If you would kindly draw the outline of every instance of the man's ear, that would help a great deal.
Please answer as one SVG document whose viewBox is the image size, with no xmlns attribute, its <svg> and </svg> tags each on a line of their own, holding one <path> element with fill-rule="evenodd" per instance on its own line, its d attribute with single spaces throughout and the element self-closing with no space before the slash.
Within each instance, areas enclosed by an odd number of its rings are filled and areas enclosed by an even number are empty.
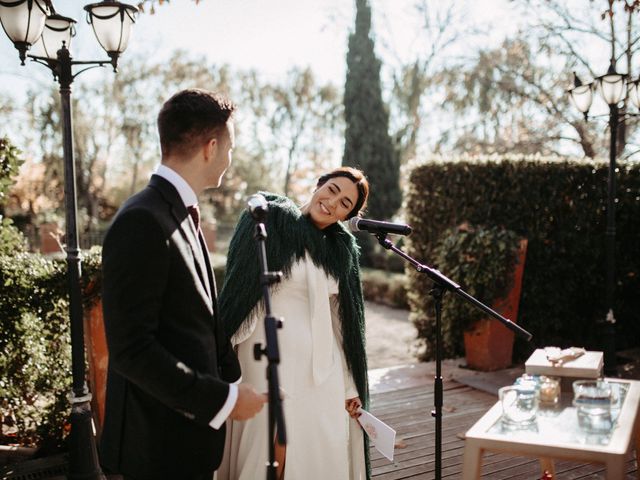
<svg viewBox="0 0 640 480">
<path fill-rule="evenodd" d="M 204 155 L 206 160 L 214 159 L 219 143 L 217 137 L 213 137 L 207 141 L 203 147 L 204 151 Z"/>
</svg>

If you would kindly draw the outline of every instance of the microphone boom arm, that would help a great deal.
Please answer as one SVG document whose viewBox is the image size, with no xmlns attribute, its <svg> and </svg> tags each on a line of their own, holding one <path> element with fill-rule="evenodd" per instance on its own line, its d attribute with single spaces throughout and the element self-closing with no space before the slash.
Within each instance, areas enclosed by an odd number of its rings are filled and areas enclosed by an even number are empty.
<svg viewBox="0 0 640 480">
<path fill-rule="evenodd" d="M 461 296 L 486 313 L 500 321 L 508 328 L 529 341 L 532 337 L 531 333 L 507 319 L 462 290 L 460 286 L 448 278 L 438 270 L 422 264 L 394 245 L 387 237 L 387 233 L 375 233 L 376 237 L 381 246 L 396 253 L 415 267 L 418 272 L 426 274 L 433 282 L 434 286 L 429 293 L 434 299 L 436 323 L 435 361 L 436 365 L 436 374 L 434 378 L 434 409 L 430 414 L 435 420 L 435 479 L 440 480 L 442 467 L 442 429 L 443 383 L 441 370 L 442 356 L 442 334 L 441 323 L 442 299 L 445 291 L 451 291 Z"/>
<path fill-rule="evenodd" d="M 426 274 L 435 284 L 441 287 L 445 290 L 452 291 L 465 299 L 492 317 L 498 320 L 508 328 L 528 341 L 532 340 L 532 334 L 467 293 L 456 283 L 447 277 L 438 270 L 430 267 L 419 262 L 394 245 L 391 241 L 386 238 L 386 234 L 377 234 L 375 235 L 379 242 L 385 249 L 390 250 L 402 257 L 415 267 L 416 271 Z"/>
</svg>

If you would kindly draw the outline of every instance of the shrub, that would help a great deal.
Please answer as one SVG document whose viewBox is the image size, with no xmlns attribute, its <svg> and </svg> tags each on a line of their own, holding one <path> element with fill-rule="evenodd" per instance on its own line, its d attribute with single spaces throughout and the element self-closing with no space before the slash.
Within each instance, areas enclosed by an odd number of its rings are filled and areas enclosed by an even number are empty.
<svg viewBox="0 0 640 480">
<path fill-rule="evenodd" d="M 434 260 L 435 266 L 460 285 L 465 292 L 491 307 L 495 301 L 506 296 L 512 284 L 512 272 L 516 261 L 520 238 L 516 233 L 500 227 L 473 226 L 463 224 L 444 231 L 434 251 Z M 488 317 L 486 313 L 458 295 L 450 293 L 444 297 L 441 323 L 443 343 L 443 354 L 450 358 L 464 355 L 463 332 L 478 320 Z M 430 295 L 427 316 L 416 324 L 419 336 L 424 343 L 425 349 L 422 358 L 432 358 L 435 354 L 435 313 Z"/>
<path fill-rule="evenodd" d="M 24 236 L 14 225 L 12 220 L 7 218 L 2 218 L 0 215 L 0 255 L 11 255 L 21 251 L 25 251 L 27 247 L 26 240 Z"/>
<path fill-rule="evenodd" d="M 408 308 L 406 289 L 406 278 L 404 274 L 390 273 L 382 270 L 378 270 L 363 268 L 361 276 L 362 281 L 363 293 L 365 299 L 373 302 L 382 304 L 396 308 Z"/>
<path fill-rule="evenodd" d="M 523 360 L 535 348 L 550 345 L 566 346 L 577 345 L 602 351 L 601 329 L 597 326 L 605 317 L 605 236 L 608 163 L 607 162 L 518 156 L 505 157 L 465 157 L 453 159 L 434 158 L 411 167 L 406 202 L 407 220 L 415 231 L 409 238 L 409 254 L 426 264 L 434 263 L 436 245 L 445 230 L 465 222 L 477 225 L 500 225 L 529 240 L 518 319 L 518 323 L 533 334 L 533 341 L 527 344 L 517 336 L 514 348 L 515 359 Z M 614 309 L 616 320 L 616 346 L 621 349 L 637 347 L 640 336 L 640 324 L 637 313 L 640 309 L 640 246 L 637 233 L 640 229 L 640 163 L 620 162 L 617 174 L 616 235 L 616 292 Z M 409 298 L 412 320 L 419 326 L 429 315 L 427 292 L 431 285 L 430 281 L 409 270 Z M 442 271 L 454 281 L 459 281 L 450 271 Z"/>
<path fill-rule="evenodd" d="M 20 167 L 24 160 L 20 156 L 20 151 L 13 145 L 6 136 L 1 138 L 0 139 L 0 204 L 4 204 L 6 200 L 6 195 L 14 180 L 14 178 L 18 173 Z"/>
<path fill-rule="evenodd" d="M 20 156 L 20 151 L 14 146 L 10 142 L 6 136 L 0 139 L 0 205 L 5 204 L 7 197 L 7 192 L 13 183 L 14 179 L 18 172 L 23 160 Z M 0 215 L 0 255 L 10 255 L 26 249 L 26 240 L 19 230 L 15 227 L 10 219 L 4 218 Z"/>
<path fill-rule="evenodd" d="M 47 258 L 39 254 L 19 253 L 12 256 L 0 256 L 0 350 L 4 353 L 0 358 L 0 388 L 2 423 L 2 433 L 0 443 L 17 443 L 22 445 L 37 446 L 44 451 L 52 451 L 62 446 L 65 435 L 65 426 L 71 409 L 67 397 L 71 390 L 71 364 L 70 327 L 68 313 L 66 262 L 62 259 Z M 99 249 L 93 249 L 85 255 L 83 263 L 83 288 L 95 295 L 99 290 L 99 270 L 100 258 Z"/>
<path fill-rule="evenodd" d="M 14 256 L 0 255 L 0 350 L 4 353 L 0 358 L 0 388 L 2 428 L 0 444 L 12 443 L 39 447 L 44 454 L 59 449 L 64 443 L 70 408 L 67 397 L 71 390 L 71 355 L 67 292 L 66 261 L 62 258 L 53 258 L 35 254 L 14 252 Z M 405 275 L 365 269 L 362 276 L 365 298 L 399 308 L 407 308 Z M 82 278 L 83 300 L 86 308 L 99 297 L 101 290 L 101 248 L 96 246 L 82 255 Z M 218 261 L 214 268 L 217 285 L 222 285 L 224 276 L 224 262 Z"/>
</svg>

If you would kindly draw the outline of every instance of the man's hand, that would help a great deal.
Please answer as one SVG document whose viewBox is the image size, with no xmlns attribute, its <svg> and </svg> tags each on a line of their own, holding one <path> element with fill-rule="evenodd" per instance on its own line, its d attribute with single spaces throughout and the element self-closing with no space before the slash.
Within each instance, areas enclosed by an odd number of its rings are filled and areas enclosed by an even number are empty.
<svg viewBox="0 0 640 480">
<path fill-rule="evenodd" d="M 246 420 L 251 418 L 261 411 L 262 407 L 267 401 L 267 396 L 264 394 L 258 394 L 250 384 L 243 383 L 238 386 L 238 397 L 235 405 L 229 417 L 234 420 Z"/>
</svg>

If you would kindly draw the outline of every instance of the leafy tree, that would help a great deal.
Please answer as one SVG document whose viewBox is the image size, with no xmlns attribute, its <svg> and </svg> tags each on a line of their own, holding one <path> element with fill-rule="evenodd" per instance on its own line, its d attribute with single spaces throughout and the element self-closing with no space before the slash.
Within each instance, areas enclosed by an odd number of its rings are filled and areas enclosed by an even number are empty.
<svg viewBox="0 0 640 480">
<path fill-rule="evenodd" d="M 74 151 L 80 224 L 85 232 L 98 225 L 100 221 L 110 218 L 122 201 L 145 184 L 151 168 L 159 159 L 155 121 L 159 107 L 169 93 L 188 86 L 216 86 L 220 84 L 200 59 L 180 60 L 181 52 L 176 52 L 169 61 L 159 64 L 140 61 L 123 64 L 118 75 L 104 77 L 90 84 L 77 83 L 72 97 L 74 113 Z M 43 93 L 30 92 L 27 105 L 32 131 L 38 133 L 31 138 L 36 156 L 46 167 L 41 188 L 53 200 L 54 208 L 61 213 L 64 204 L 62 143 L 59 95 L 54 87 Z M 133 63 L 144 67 L 133 69 Z"/>
<path fill-rule="evenodd" d="M 103 80 L 91 86 L 78 84 L 72 97 L 74 147 L 74 158 L 76 170 L 76 193 L 82 230 L 87 231 L 102 217 L 101 209 L 104 204 L 107 168 L 107 161 L 116 145 L 119 137 L 119 115 L 118 106 L 109 95 L 109 80 Z M 47 191 L 47 195 L 54 199 L 56 207 L 61 216 L 64 205 L 64 162 L 62 144 L 62 119 L 60 113 L 60 96 L 53 86 L 43 94 L 31 92 L 28 94 L 31 107 L 30 118 L 33 131 L 38 133 L 39 150 L 41 154 L 41 160 L 47 167 L 45 171 L 45 181 L 41 187 Z"/>
<path fill-rule="evenodd" d="M 2 137 L 0 140 L 0 205 L 3 205 L 6 201 L 7 193 L 24 160 L 20 156 L 20 151 L 11 142 L 7 137 Z"/>
<path fill-rule="evenodd" d="M 295 68 L 289 72 L 285 83 L 271 85 L 268 90 L 272 107 L 264 120 L 268 121 L 273 152 L 283 151 L 285 160 L 284 179 L 282 190 L 285 195 L 290 195 L 292 187 L 292 178 L 298 170 L 314 170 L 318 165 L 318 158 L 328 160 L 319 150 L 321 149 L 332 150 L 331 139 L 336 139 L 337 127 L 340 123 L 342 112 L 339 93 L 332 84 L 318 85 L 310 69 L 301 70 Z"/>
<path fill-rule="evenodd" d="M 427 0 L 417 0 L 410 11 L 420 22 L 421 28 L 416 34 L 412 47 L 413 57 L 409 62 L 399 60 L 400 67 L 393 68 L 390 103 L 390 122 L 394 146 L 399 156 L 400 165 L 404 165 L 419 156 L 421 148 L 437 150 L 441 136 L 439 132 L 434 135 L 434 131 L 439 129 L 439 122 L 433 121 L 437 117 L 432 113 L 440 108 L 439 100 L 436 89 L 438 85 L 436 80 L 438 73 L 453 57 L 454 48 L 464 38 L 468 40 L 475 35 L 474 29 L 468 26 L 462 10 L 454 3 L 438 3 Z M 400 57 L 398 52 L 390 47 L 389 57 Z M 434 145 L 429 145 L 427 135 L 438 139 Z"/>
<path fill-rule="evenodd" d="M 116 103 L 121 107 L 121 133 L 125 153 L 121 159 L 121 166 L 118 170 L 129 180 L 126 191 L 123 188 L 123 196 L 130 196 L 140 189 L 147 179 L 145 174 L 157 158 L 158 147 L 156 146 L 157 140 L 156 127 L 152 114 L 158 107 L 161 87 L 154 87 L 154 81 L 148 81 L 158 75 L 159 65 L 149 65 L 147 69 L 132 69 L 128 68 L 114 77 L 111 93 L 116 99 Z M 118 205 L 120 199 L 112 198 L 113 204 Z M 111 188 L 117 187 L 113 184 Z"/>
<path fill-rule="evenodd" d="M 538 36 L 567 61 L 567 71 L 574 71 L 580 75 L 594 78 L 605 73 L 610 65 L 615 67 L 621 73 L 633 74 L 632 68 L 640 39 L 640 32 L 638 28 L 638 14 L 640 3 L 636 0 L 602 0 L 579 4 L 581 8 L 575 10 L 561 1 L 545 2 L 521 0 L 525 8 L 534 7 L 537 14 L 534 26 Z M 634 148 L 626 157 L 638 152 L 638 140 L 635 134 L 637 129 L 637 120 L 623 115 L 630 107 L 631 100 L 628 93 L 619 104 L 621 115 L 620 124 L 617 130 L 617 154 L 622 157 L 628 144 Z M 589 131 L 584 124 L 576 129 L 578 141 L 583 148 L 585 155 L 591 157 L 588 147 L 592 146 L 595 154 L 605 156 L 609 149 L 608 132 L 602 132 L 599 139 L 595 129 Z M 601 63 L 590 63 L 590 58 L 584 53 L 596 46 L 609 55 L 609 65 Z M 589 145 L 590 138 L 597 139 Z M 575 114 L 576 109 L 572 107 L 571 111 Z"/>
<path fill-rule="evenodd" d="M 25 245 L 24 239 L 20 233 L 15 227 L 10 219 L 4 218 L 4 206 L 7 200 L 7 194 L 23 161 L 17 148 L 13 145 L 7 137 L 2 137 L 0 140 L 0 255 L 14 254 L 19 251 L 24 249 Z"/>
<path fill-rule="evenodd" d="M 560 76 L 548 67 L 536 64 L 537 55 L 527 38 L 506 39 L 498 48 L 479 51 L 474 61 L 465 68 L 454 68 L 442 73 L 441 80 L 445 93 L 445 104 L 458 113 L 467 113 L 459 117 L 463 124 L 457 124 L 458 136 L 452 145 L 454 150 L 476 153 L 507 153 L 516 151 L 527 154 L 557 154 L 558 141 L 570 139 L 565 134 L 567 126 L 573 124 L 576 129 L 584 129 L 582 122 L 577 116 L 572 114 L 566 93 L 566 76 Z M 591 138 L 585 148 L 593 150 Z"/>
<path fill-rule="evenodd" d="M 141 12 L 148 12 L 151 14 L 155 13 L 156 6 L 161 6 L 166 3 L 166 4 L 170 4 L 170 0 L 141 0 L 137 5 Z M 193 0 L 197 5 L 202 0 Z"/>
<path fill-rule="evenodd" d="M 356 14 L 355 31 L 349 37 L 347 59 L 347 73 L 344 98 L 346 130 L 343 164 L 360 168 L 365 172 L 371 184 L 372 194 L 370 198 L 368 210 L 371 216 L 378 218 L 389 218 L 395 214 L 401 203 L 401 192 L 399 186 L 399 162 L 389 134 L 389 116 L 382 99 L 380 76 L 380 62 L 376 57 L 374 50 L 374 42 L 371 36 L 371 9 L 367 0 L 356 0 Z"/>
<path fill-rule="evenodd" d="M 519 0 L 513 3 L 520 7 L 529 22 L 515 37 L 506 39 L 498 48 L 480 48 L 472 57 L 462 59 L 455 65 L 441 72 L 437 79 L 445 96 L 443 104 L 455 114 L 454 138 L 450 146 L 453 150 L 470 152 L 570 153 L 582 152 L 586 157 L 605 156 L 608 151 L 608 133 L 594 122 L 585 123 L 583 117 L 570 102 L 566 91 L 572 81 L 571 72 L 575 71 L 585 80 L 605 73 L 608 65 L 590 64 L 586 53 L 599 45 L 599 51 L 610 52 L 610 56 L 620 72 L 630 71 L 640 35 L 637 26 L 637 1 L 605 0 L 585 2 L 550 0 Z M 618 131 L 618 153 L 622 155 L 627 144 L 635 144 L 636 120 L 624 118 Z M 629 96 L 620 103 L 622 113 L 628 109 Z M 595 104 L 592 113 L 598 113 Z"/>
<path fill-rule="evenodd" d="M 268 145 L 259 141 L 259 137 L 252 135 L 253 131 L 263 131 L 264 125 L 263 116 L 266 87 L 258 75 L 253 72 L 235 72 L 225 65 L 220 66 L 208 64 L 204 57 L 194 57 L 183 51 L 176 51 L 167 62 L 157 65 L 157 73 L 154 78 L 157 85 L 157 92 L 148 113 L 154 138 L 147 145 L 148 151 L 154 152 L 154 163 L 159 162 L 160 158 L 157 143 L 155 119 L 161 104 L 172 94 L 186 88 L 203 88 L 221 93 L 227 96 L 239 106 L 235 123 L 236 131 L 236 147 L 233 154 L 233 161 L 219 188 L 206 191 L 201 199 L 203 218 L 209 220 L 215 217 L 217 221 L 232 222 L 236 220 L 238 211 L 245 206 L 246 197 L 258 190 L 273 189 L 274 183 L 271 173 L 274 169 L 269 164 L 272 155 Z M 144 95 L 149 96 L 148 90 Z"/>
<path fill-rule="evenodd" d="M 160 160 L 156 128 L 156 117 L 161 104 L 172 94 L 182 89 L 197 87 L 214 90 L 227 95 L 238 105 L 234 160 L 220 188 L 208 191 L 202 199 L 204 217 L 214 217 L 224 222 L 236 221 L 238 211 L 244 207 L 247 196 L 259 190 L 286 191 L 299 198 L 310 189 L 300 179 L 314 176 L 320 166 L 338 162 L 341 143 L 341 107 L 339 91 L 332 85 L 318 83 L 310 70 L 292 70 L 284 81 L 268 82 L 252 71 L 233 71 L 227 66 L 210 65 L 205 59 L 177 51 L 165 62 L 151 62 L 141 59 L 123 64 L 117 76 L 105 76 L 88 86 L 79 81 L 72 96 L 74 112 L 74 147 L 81 234 L 91 233 L 109 219 L 124 199 L 144 186 L 152 169 Z M 49 89 L 30 92 L 23 108 L 32 128 L 21 132 L 31 154 L 30 166 L 15 193 L 23 198 L 16 199 L 16 205 L 25 206 L 35 215 L 42 214 L 46 204 L 63 217 L 63 167 L 59 96 L 53 85 Z M 0 119 L 9 117 L 14 110 L 0 110 Z M 51 202 L 34 201 L 47 196 Z"/>
</svg>

